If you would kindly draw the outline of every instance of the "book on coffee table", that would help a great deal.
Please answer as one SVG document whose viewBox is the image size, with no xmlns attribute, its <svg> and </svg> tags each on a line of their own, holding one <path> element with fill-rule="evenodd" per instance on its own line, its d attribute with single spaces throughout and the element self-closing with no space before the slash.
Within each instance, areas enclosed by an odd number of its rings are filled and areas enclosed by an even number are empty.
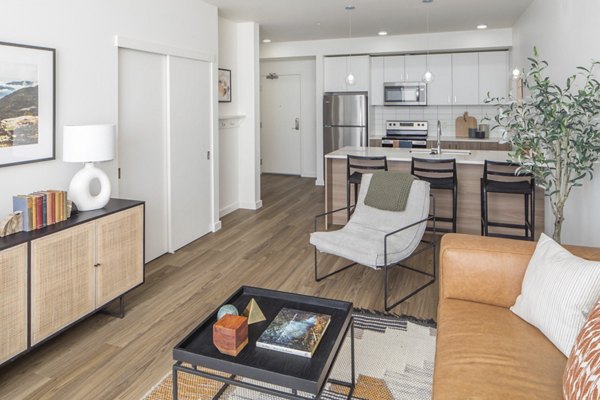
<svg viewBox="0 0 600 400">
<path fill-rule="evenodd" d="M 322 338 L 332 318 L 328 315 L 304 311 L 286 308 L 282 308 L 268 327 L 259 338 L 256 343 L 256 347 L 278 351 L 301 356 L 311 358 Z"/>
</svg>

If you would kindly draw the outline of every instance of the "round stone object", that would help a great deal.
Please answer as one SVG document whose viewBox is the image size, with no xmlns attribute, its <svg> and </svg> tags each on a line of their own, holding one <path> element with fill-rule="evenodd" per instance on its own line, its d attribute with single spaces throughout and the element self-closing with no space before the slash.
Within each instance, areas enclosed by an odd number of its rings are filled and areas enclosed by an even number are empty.
<svg viewBox="0 0 600 400">
<path fill-rule="evenodd" d="M 217 319 L 220 320 L 223 316 L 228 314 L 236 316 L 240 315 L 236 307 L 230 304 L 227 304 L 222 306 L 219 310 L 217 315 Z"/>
</svg>

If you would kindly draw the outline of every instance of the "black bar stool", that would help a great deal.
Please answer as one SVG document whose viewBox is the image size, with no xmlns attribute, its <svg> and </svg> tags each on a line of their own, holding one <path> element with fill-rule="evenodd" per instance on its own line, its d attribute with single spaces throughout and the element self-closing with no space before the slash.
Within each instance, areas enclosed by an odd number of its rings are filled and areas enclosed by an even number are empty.
<svg viewBox="0 0 600 400">
<path fill-rule="evenodd" d="M 412 158 L 411 163 L 411 174 L 430 183 L 430 189 L 447 190 L 452 192 L 452 217 L 435 217 L 435 222 L 446 222 L 452 224 L 452 229 L 436 227 L 436 231 L 447 232 L 456 232 L 457 220 L 457 172 L 455 159 L 434 159 Z M 427 230 L 432 230 L 428 226 Z"/>
<path fill-rule="evenodd" d="M 534 241 L 535 237 L 535 181 L 533 175 L 529 173 L 525 174 L 517 174 L 519 166 L 515 164 L 507 162 L 496 162 L 485 160 L 483 175 L 481 179 L 481 232 L 482 236 L 491 236 Z M 496 193 L 521 195 L 524 196 L 524 224 L 505 223 L 489 220 L 489 208 L 488 193 Z M 489 227 L 499 227 L 524 230 L 524 236 L 495 233 L 489 233 Z"/>
<path fill-rule="evenodd" d="M 362 179 L 362 171 L 383 170 L 388 171 L 387 156 L 357 156 L 347 155 L 347 194 L 348 219 L 350 216 L 350 192 L 351 184 L 354 185 L 354 204 L 356 204 L 358 199 L 358 187 L 361 183 Z"/>
</svg>

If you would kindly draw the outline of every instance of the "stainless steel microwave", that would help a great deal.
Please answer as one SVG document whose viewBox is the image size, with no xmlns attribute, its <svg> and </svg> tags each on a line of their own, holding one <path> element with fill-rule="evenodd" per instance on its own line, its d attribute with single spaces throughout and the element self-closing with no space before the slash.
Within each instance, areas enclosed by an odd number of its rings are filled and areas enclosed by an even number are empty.
<svg viewBox="0 0 600 400">
<path fill-rule="evenodd" d="M 423 82 L 386 82 L 384 85 L 384 105 L 391 106 L 423 106 L 427 105 L 427 85 Z"/>
</svg>

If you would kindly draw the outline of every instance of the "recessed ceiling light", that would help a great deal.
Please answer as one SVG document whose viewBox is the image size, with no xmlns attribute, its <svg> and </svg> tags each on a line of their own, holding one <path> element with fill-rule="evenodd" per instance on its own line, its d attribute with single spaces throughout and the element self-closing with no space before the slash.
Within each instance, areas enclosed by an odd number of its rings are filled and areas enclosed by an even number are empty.
<svg viewBox="0 0 600 400">
<path fill-rule="evenodd" d="M 477 29 L 481 30 L 486 29 L 489 27 L 485 24 L 479 24 L 481 25 L 477 25 Z"/>
<path fill-rule="evenodd" d="M 271 43 L 271 39 L 263 39 L 263 41 L 261 42 L 266 43 Z"/>
<path fill-rule="evenodd" d="M 384 36 L 388 35 L 387 31 L 381 31 L 379 32 L 378 33 L 379 36 Z"/>
<path fill-rule="evenodd" d="M 345 5 L 345 10 L 351 11 L 355 9 L 356 7 L 353 5 L 347 5 L 346 7 Z"/>
<path fill-rule="evenodd" d="M 432 0 L 422 0 L 423 3 L 431 3 L 434 1 Z"/>
</svg>

